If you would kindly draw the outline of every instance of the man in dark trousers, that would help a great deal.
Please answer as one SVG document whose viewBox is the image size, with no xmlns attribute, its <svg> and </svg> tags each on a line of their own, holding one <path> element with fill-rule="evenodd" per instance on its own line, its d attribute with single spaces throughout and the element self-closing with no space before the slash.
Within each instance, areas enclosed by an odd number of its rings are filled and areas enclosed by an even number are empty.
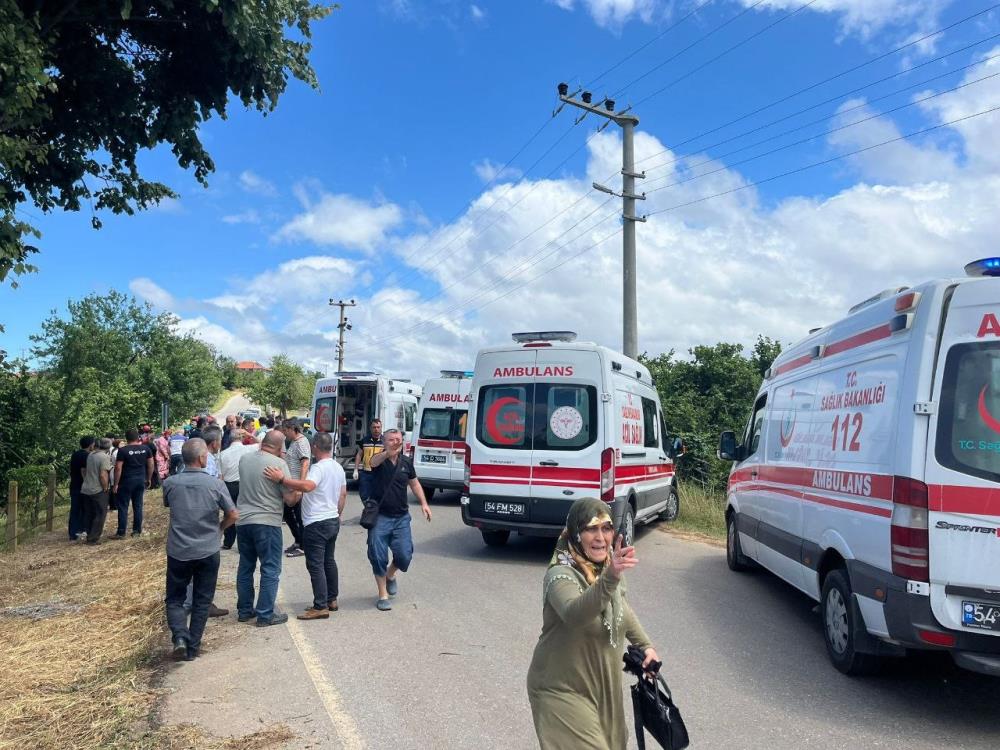
<svg viewBox="0 0 1000 750">
<path fill-rule="evenodd" d="M 80 448 L 71 455 L 69 470 L 70 476 L 69 484 L 70 504 L 70 511 L 68 521 L 68 536 L 71 541 L 76 541 L 81 533 L 86 532 L 84 501 L 82 495 L 81 488 L 85 477 L 88 457 L 93 450 L 96 442 L 94 436 L 83 436 L 79 442 Z"/>
<path fill-rule="evenodd" d="M 132 536 L 140 536 L 142 532 L 144 490 L 150 488 L 154 465 L 154 458 L 149 445 L 141 443 L 138 429 L 128 429 L 125 435 L 127 444 L 119 448 L 116 458 L 114 491 L 118 512 L 118 524 L 115 538 L 125 538 L 130 502 L 133 508 Z"/>
<path fill-rule="evenodd" d="M 174 657 L 190 660 L 198 655 L 204 630 L 216 587 L 220 558 L 219 548 L 223 531 L 237 521 L 238 513 L 223 482 L 206 471 L 208 451 L 206 443 L 200 438 L 187 440 L 182 450 L 185 472 L 166 478 L 163 487 L 164 505 L 170 509 L 170 522 L 166 545 L 167 563 L 165 604 L 168 623 L 171 630 Z M 189 617 L 184 605 L 188 584 L 193 584 L 193 599 Z"/>
<path fill-rule="evenodd" d="M 359 444 L 355 458 L 355 465 L 353 473 L 353 479 L 359 482 L 358 489 L 360 499 L 362 503 L 376 495 L 377 488 L 371 463 L 371 459 L 377 454 L 383 451 L 384 447 L 382 441 L 382 422 L 377 418 L 371 421 L 369 434 L 365 436 Z"/>
</svg>

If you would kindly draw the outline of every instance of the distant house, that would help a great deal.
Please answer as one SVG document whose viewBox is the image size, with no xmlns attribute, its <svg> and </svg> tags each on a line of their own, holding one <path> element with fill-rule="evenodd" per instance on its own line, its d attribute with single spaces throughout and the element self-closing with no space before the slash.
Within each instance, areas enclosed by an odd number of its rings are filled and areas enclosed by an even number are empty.
<svg viewBox="0 0 1000 750">
<path fill-rule="evenodd" d="M 268 372 L 268 369 L 261 364 L 255 361 L 239 361 L 235 366 L 238 371 L 243 372 Z"/>
</svg>

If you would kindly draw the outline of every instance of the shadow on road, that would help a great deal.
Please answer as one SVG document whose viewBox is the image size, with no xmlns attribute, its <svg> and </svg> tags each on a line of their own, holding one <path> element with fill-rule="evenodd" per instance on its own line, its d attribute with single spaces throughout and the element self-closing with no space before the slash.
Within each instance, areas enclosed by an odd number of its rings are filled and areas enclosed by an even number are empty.
<svg viewBox="0 0 1000 750">
<path fill-rule="evenodd" d="M 714 640 L 749 689 L 760 692 L 771 702 L 786 702 L 791 715 L 798 711 L 839 724 L 846 720 L 875 732 L 887 716 L 897 726 L 912 727 L 915 736 L 927 731 L 947 733 L 961 725 L 963 732 L 997 733 L 997 707 L 1000 703 L 1000 680 L 959 669 L 945 652 L 915 651 L 906 659 L 887 659 L 876 676 L 853 678 L 842 675 L 828 661 L 816 602 L 764 570 L 736 575 L 727 569 L 724 555 L 704 556 L 692 565 L 692 574 L 672 583 L 683 587 L 685 600 L 698 610 L 695 620 L 714 631 Z M 718 614 L 731 612 L 735 618 Z"/>
</svg>

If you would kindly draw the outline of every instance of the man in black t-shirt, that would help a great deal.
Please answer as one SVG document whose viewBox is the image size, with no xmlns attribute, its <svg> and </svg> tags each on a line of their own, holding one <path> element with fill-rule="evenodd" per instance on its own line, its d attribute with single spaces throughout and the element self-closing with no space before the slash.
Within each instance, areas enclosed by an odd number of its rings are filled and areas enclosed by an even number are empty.
<svg viewBox="0 0 1000 750">
<path fill-rule="evenodd" d="M 119 448 L 116 458 L 115 477 L 115 494 L 118 510 L 118 525 L 116 538 L 124 538 L 127 526 L 129 503 L 133 508 L 132 536 L 141 536 L 142 528 L 144 490 L 150 487 L 154 466 L 153 453 L 150 444 L 142 444 L 137 429 L 129 429 L 125 435 L 127 444 Z"/>
<path fill-rule="evenodd" d="M 425 519 L 430 523 L 432 514 L 423 491 L 418 481 L 412 460 L 402 454 L 403 436 L 397 428 L 385 431 L 383 442 L 386 450 L 371 457 L 371 465 L 376 477 L 380 499 L 379 514 L 374 527 L 368 531 L 368 555 L 376 581 L 379 597 L 375 606 L 381 611 L 391 610 L 390 596 L 394 596 L 398 590 L 397 573 L 407 571 L 413 556 L 413 548 L 407 490 L 411 490 L 420 502 Z M 392 553 L 392 562 L 388 561 L 390 549 Z"/>
<path fill-rule="evenodd" d="M 70 511 L 68 521 L 68 533 L 70 541 L 76 541 L 80 533 L 86 531 L 84 503 L 81 493 L 81 489 L 85 475 L 88 456 L 94 449 L 96 439 L 92 436 L 84 436 L 79 441 L 80 449 L 73 452 L 70 459 L 69 474 Z"/>
</svg>

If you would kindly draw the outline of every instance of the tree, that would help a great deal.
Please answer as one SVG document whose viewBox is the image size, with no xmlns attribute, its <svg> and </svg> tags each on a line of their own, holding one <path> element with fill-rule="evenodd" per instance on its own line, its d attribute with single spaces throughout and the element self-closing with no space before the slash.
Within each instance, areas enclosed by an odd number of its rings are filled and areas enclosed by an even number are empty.
<svg viewBox="0 0 1000 750">
<path fill-rule="evenodd" d="M 678 471 L 697 478 L 716 488 L 724 487 L 729 465 L 714 458 L 719 434 L 723 430 L 740 429 L 745 421 L 764 374 L 781 349 L 780 343 L 760 335 L 749 357 L 745 356 L 742 344 L 720 343 L 713 346 L 697 346 L 690 350 L 691 360 L 677 360 L 673 351 L 651 358 L 644 355 L 642 359 L 651 371 L 660 396 L 668 432 L 681 437 L 690 452 L 678 463 Z"/>
<path fill-rule="evenodd" d="M 269 371 L 264 377 L 254 379 L 247 387 L 247 396 L 253 402 L 264 405 L 271 405 L 278 408 L 283 419 L 290 409 L 309 406 L 312 394 L 314 381 L 304 371 L 302 367 L 294 363 L 285 355 L 278 355 L 271 360 Z"/>
<path fill-rule="evenodd" d="M 144 180 L 137 167 L 138 150 L 168 145 L 182 168 L 193 169 L 196 180 L 204 186 L 215 165 L 198 136 L 202 123 L 215 115 L 225 119 L 230 91 L 245 105 L 266 113 L 274 109 L 291 75 L 315 88 L 319 85 L 309 61 L 311 26 L 335 9 L 305 0 L 71 0 L 50 3 L 37 0 L 0 0 L 0 281 L 35 270 L 29 259 L 39 249 L 29 239 L 41 237 L 36 228 L 19 216 L 18 205 L 29 201 L 45 212 L 59 208 L 74 212 L 89 203 L 94 228 L 100 228 L 99 209 L 130 215 L 177 193 L 163 183 Z"/>
</svg>

